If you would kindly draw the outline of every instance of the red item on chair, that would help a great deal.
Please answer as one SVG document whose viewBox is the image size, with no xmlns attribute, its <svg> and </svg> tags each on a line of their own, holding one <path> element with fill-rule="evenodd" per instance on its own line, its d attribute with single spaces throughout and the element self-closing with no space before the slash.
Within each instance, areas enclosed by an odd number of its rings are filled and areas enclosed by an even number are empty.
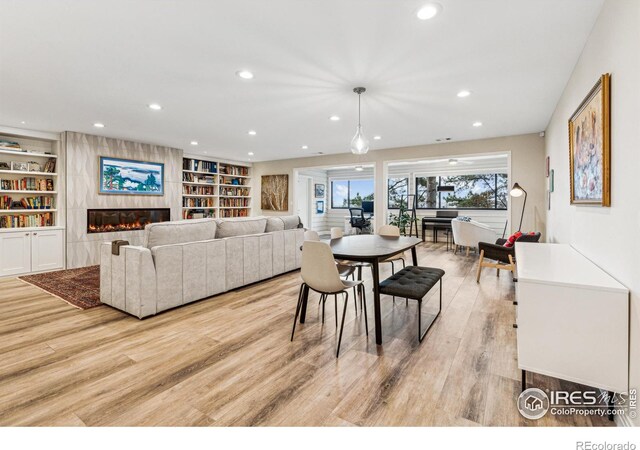
<svg viewBox="0 0 640 450">
<path fill-rule="evenodd" d="M 504 244 L 504 247 L 508 247 L 509 248 L 514 246 L 516 240 L 523 235 L 523 233 L 519 231 L 510 236 Z"/>
</svg>

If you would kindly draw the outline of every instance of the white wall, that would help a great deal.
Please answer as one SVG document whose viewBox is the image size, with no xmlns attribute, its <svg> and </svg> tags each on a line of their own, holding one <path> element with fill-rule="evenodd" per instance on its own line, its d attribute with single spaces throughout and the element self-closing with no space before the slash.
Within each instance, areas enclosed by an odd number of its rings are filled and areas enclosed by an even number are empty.
<svg viewBox="0 0 640 450">
<path fill-rule="evenodd" d="M 638 192 L 638 178 L 640 170 L 640 0 L 608 0 L 605 4 L 551 119 L 546 132 L 546 153 L 550 156 L 551 168 L 555 169 L 555 190 L 551 199 L 551 208 L 547 216 L 547 235 L 552 242 L 569 243 L 631 290 L 630 388 L 640 388 L 640 241 L 638 237 L 640 229 L 640 196 Z M 607 72 L 611 73 L 611 113 L 611 207 L 571 206 L 569 200 L 568 119 L 601 75 Z M 640 426 L 640 419 L 636 418 L 634 424 Z"/>
</svg>

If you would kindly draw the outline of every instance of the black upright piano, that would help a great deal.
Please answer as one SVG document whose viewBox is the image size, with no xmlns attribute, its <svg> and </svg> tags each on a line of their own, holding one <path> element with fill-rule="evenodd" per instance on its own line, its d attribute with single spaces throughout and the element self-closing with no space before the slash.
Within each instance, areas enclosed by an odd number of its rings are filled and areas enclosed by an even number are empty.
<svg viewBox="0 0 640 450">
<path fill-rule="evenodd" d="M 425 234 L 427 229 L 433 229 L 433 242 L 437 242 L 437 234 L 438 230 L 444 230 L 448 229 L 451 230 L 451 224 L 452 220 L 458 216 L 458 210 L 438 210 L 435 217 L 422 217 L 422 237 L 423 243 L 425 240 Z"/>
</svg>

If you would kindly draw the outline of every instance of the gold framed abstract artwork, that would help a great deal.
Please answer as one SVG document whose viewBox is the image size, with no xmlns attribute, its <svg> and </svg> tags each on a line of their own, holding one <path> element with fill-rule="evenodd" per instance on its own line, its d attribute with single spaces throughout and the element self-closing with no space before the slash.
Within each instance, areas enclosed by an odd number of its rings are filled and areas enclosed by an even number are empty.
<svg viewBox="0 0 640 450">
<path fill-rule="evenodd" d="M 569 120 L 570 195 L 571 204 L 610 206 L 610 99 L 610 74 L 603 74 L 585 98 Z"/>
<path fill-rule="evenodd" d="M 283 174 L 281 175 L 263 175 L 261 181 L 261 210 L 280 211 L 288 211 L 288 174 Z"/>
</svg>

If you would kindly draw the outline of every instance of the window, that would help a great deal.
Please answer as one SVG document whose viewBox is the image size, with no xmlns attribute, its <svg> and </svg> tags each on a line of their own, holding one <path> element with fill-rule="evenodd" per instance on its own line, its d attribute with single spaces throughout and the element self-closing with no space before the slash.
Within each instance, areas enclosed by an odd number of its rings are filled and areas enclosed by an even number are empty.
<svg viewBox="0 0 640 450">
<path fill-rule="evenodd" d="M 499 173 L 492 173 L 488 174 L 458 175 L 445 176 L 416 177 L 417 207 L 420 209 L 492 209 L 503 210 L 507 209 L 507 187 L 508 179 L 507 174 Z M 454 188 L 452 191 L 438 191 L 438 187 Z"/>
<path fill-rule="evenodd" d="M 362 201 L 373 201 L 374 197 L 374 179 L 357 179 L 355 180 L 331 180 L 331 208 L 336 209 L 346 209 L 350 207 L 362 207 Z"/>
<path fill-rule="evenodd" d="M 406 176 L 402 178 L 388 178 L 388 209 L 397 209 L 400 207 L 400 203 L 403 199 L 406 200 L 408 194 L 408 190 L 409 180 Z"/>
</svg>

